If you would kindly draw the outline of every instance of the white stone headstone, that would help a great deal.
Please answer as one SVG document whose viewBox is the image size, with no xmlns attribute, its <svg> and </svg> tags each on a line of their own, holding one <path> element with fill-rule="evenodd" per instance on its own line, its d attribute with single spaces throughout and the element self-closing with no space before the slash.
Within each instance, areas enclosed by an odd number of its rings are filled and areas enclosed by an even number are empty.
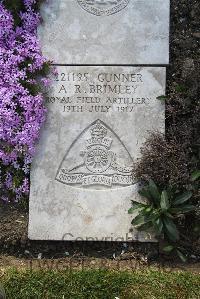
<svg viewBox="0 0 200 299">
<path fill-rule="evenodd" d="M 140 155 L 140 148 L 148 136 L 150 131 L 164 132 L 165 117 L 164 104 L 156 98 L 165 94 L 166 68 L 162 66 L 144 66 L 144 64 L 168 64 L 168 31 L 169 1 L 151 0 L 69 0 L 50 1 L 43 6 L 43 17 L 45 21 L 39 31 L 44 51 L 57 65 L 58 74 L 45 97 L 46 104 L 48 109 L 47 120 L 41 132 L 41 136 L 32 168 L 31 178 L 29 234 L 30 239 L 51 240 L 91 240 L 124 241 L 131 239 L 142 241 L 151 241 L 151 235 L 134 230 L 130 233 L 132 216 L 127 214 L 131 204 L 131 199 L 142 201 L 137 192 L 138 185 L 133 176 L 132 165 Z M 90 66 L 84 64 L 105 64 Z M 131 66 L 131 64 L 141 64 L 141 66 Z M 106 64 L 119 64 L 110 66 Z"/>
<path fill-rule="evenodd" d="M 111 65 L 115 64 L 119 65 L 126 64 L 168 64 L 169 60 L 169 0 L 71 0 L 48 0 L 48 2 L 42 6 L 42 14 L 44 22 L 39 31 L 40 40 L 42 44 L 44 54 L 58 64 L 87 64 L 91 65 L 96 64 Z"/>
</svg>

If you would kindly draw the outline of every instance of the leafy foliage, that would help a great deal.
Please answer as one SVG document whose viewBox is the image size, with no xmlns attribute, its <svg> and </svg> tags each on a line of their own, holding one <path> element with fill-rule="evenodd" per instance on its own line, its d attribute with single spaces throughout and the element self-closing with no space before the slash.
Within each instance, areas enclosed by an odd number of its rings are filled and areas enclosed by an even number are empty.
<svg viewBox="0 0 200 299">
<path fill-rule="evenodd" d="M 129 210 L 129 213 L 138 212 L 138 214 L 134 217 L 132 221 L 132 225 L 141 230 L 153 229 L 158 237 L 161 237 L 168 240 L 173 242 L 177 242 L 180 237 L 178 229 L 176 223 L 176 219 L 180 217 L 184 214 L 193 211 L 196 207 L 188 202 L 192 196 L 192 192 L 188 191 L 180 194 L 176 194 L 172 188 L 168 188 L 164 190 L 160 191 L 156 184 L 151 179 L 146 187 L 145 185 L 139 192 L 140 195 L 148 199 L 148 203 L 144 204 L 139 203 L 135 201 L 132 201 L 132 206 Z"/>
</svg>

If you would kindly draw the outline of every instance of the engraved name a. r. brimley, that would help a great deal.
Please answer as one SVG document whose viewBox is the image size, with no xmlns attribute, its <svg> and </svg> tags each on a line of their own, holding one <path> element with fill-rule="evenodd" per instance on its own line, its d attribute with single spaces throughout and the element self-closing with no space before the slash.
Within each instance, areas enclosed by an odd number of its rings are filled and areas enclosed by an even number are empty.
<svg viewBox="0 0 200 299">
<path fill-rule="evenodd" d="M 130 1 L 131 0 L 77 0 L 78 4 L 85 10 L 88 12 L 97 16 L 106 16 L 114 14 L 120 11 L 126 7 Z"/>
</svg>

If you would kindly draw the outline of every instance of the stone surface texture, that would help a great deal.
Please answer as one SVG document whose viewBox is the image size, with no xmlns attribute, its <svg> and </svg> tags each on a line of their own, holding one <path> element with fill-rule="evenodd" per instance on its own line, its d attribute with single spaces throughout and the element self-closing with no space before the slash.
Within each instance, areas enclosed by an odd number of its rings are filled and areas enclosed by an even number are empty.
<svg viewBox="0 0 200 299">
<path fill-rule="evenodd" d="M 57 64 L 78 64 L 83 65 L 87 64 L 91 65 L 136 64 L 168 64 L 169 60 L 169 0 L 117 0 L 113 1 L 105 0 L 50 0 L 42 6 L 42 16 L 44 21 L 38 31 L 44 54 Z"/>
<path fill-rule="evenodd" d="M 46 92 L 46 104 L 48 108 L 48 115 L 46 123 L 42 131 L 31 173 L 29 235 L 30 239 L 51 240 L 106 240 L 111 241 L 132 239 L 143 241 L 152 241 L 150 235 L 134 231 L 130 233 L 132 215 L 127 215 L 131 199 L 141 201 L 137 194 L 138 187 L 131 174 L 131 165 L 140 155 L 140 149 L 150 130 L 164 132 L 164 103 L 156 98 L 165 93 L 166 67 L 89 66 L 59 66 L 57 75 L 51 89 Z"/>
</svg>

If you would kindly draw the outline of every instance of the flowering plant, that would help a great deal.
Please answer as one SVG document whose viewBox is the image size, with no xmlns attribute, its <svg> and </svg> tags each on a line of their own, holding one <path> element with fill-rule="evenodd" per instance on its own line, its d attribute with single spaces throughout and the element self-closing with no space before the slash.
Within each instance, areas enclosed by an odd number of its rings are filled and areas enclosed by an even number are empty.
<svg viewBox="0 0 200 299">
<path fill-rule="evenodd" d="M 40 1 L 36 0 L 5 0 L 0 3 L 0 199 L 6 201 L 14 200 L 18 201 L 29 192 L 29 172 L 30 166 L 35 150 L 35 144 L 39 136 L 40 129 L 45 119 L 45 109 L 43 97 L 41 91 L 41 87 L 46 81 L 46 76 L 49 63 L 42 55 L 36 32 L 37 27 L 40 21 L 40 17 L 37 8 Z M 42 73 L 44 76 L 37 76 Z"/>
</svg>

